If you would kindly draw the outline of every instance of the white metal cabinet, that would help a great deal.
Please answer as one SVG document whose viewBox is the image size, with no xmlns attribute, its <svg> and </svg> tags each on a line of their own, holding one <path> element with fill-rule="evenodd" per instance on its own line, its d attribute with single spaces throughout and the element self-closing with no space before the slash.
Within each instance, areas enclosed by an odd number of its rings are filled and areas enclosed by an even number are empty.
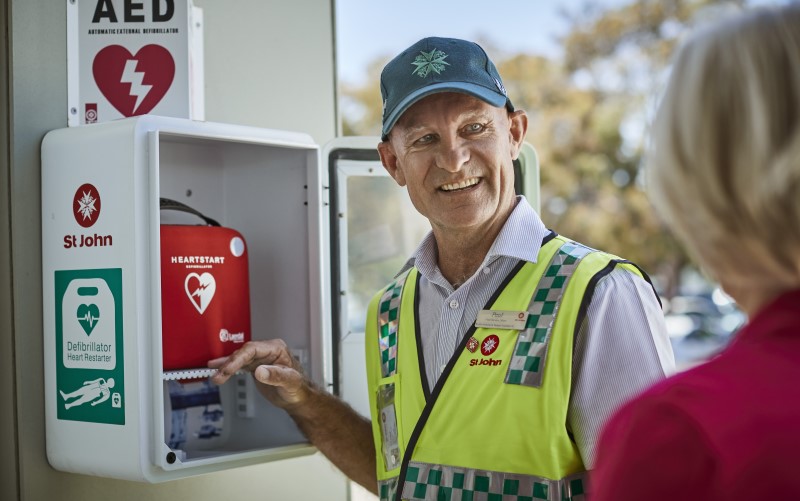
<svg viewBox="0 0 800 501">
<path fill-rule="evenodd" d="M 157 482 L 230 467 L 314 453 L 288 416 L 255 393 L 246 373 L 219 389 L 224 424 L 213 441 L 193 444 L 177 451 L 167 446 L 171 410 L 162 368 L 159 223 L 159 196 L 182 201 L 242 233 L 248 243 L 253 338 L 282 337 L 304 362 L 311 377 L 324 386 L 327 359 L 323 339 L 330 338 L 324 294 L 322 226 L 327 223 L 317 145 L 305 134 L 152 116 L 141 116 L 108 123 L 51 131 L 42 143 L 42 237 L 47 456 L 53 467 L 65 471 L 144 481 Z M 101 393 L 110 393 L 111 398 L 102 401 Z"/>
</svg>

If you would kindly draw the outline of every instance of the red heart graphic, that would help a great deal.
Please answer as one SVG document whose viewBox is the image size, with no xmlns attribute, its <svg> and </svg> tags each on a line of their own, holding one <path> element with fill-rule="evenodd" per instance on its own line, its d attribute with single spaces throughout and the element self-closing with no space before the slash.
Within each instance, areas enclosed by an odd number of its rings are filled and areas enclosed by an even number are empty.
<svg viewBox="0 0 800 501">
<path fill-rule="evenodd" d="M 115 109 L 126 117 L 145 114 L 151 111 L 162 99 L 172 84 L 175 72 L 175 63 L 169 51 L 162 46 L 151 44 L 143 47 L 133 56 L 125 47 L 118 45 L 110 45 L 99 51 L 93 61 L 93 75 L 98 88 Z"/>
</svg>

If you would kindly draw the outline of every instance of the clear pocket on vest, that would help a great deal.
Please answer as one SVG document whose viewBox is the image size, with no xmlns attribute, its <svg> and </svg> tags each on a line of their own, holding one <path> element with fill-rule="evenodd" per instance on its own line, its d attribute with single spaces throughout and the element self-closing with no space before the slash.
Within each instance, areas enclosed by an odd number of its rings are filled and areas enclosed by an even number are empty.
<svg viewBox="0 0 800 501">
<path fill-rule="evenodd" d="M 398 438 L 399 437 L 395 401 L 395 384 L 393 382 L 379 385 L 376 397 L 379 416 L 383 457 L 386 471 L 390 471 L 400 466 L 401 459 Z"/>
</svg>

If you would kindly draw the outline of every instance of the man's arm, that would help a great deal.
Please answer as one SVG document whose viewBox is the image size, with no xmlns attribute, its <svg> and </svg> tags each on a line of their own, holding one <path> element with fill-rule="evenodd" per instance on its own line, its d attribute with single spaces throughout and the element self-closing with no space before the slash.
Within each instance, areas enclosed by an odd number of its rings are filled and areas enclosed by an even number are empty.
<svg viewBox="0 0 800 501">
<path fill-rule="evenodd" d="M 653 384 L 674 373 L 674 359 L 661 308 L 650 284 L 638 276 L 622 268 L 616 268 L 597 284 L 584 320 L 576 336 L 573 359 L 572 386 L 567 421 L 586 467 L 590 470 L 594 464 L 596 447 L 601 430 L 608 419 L 621 405 Z"/>
<path fill-rule="evenodd" d="M 370 421 L 360 415 L 346 403 L 313 384 L 303 373 L 299 362 L 291 355 L 284 341 L 276 340 L 250 342 L 229 356 L 209 361 L 209 367 L 218 369 L 211 381 L 221 385 L 239 370 L 251 371 L 261 393 L 276 406 L 284 408 L 313 445 L 317 448 L 348 477 L 377 495 L 377 483 L 374 445 Z"/>
</svg>

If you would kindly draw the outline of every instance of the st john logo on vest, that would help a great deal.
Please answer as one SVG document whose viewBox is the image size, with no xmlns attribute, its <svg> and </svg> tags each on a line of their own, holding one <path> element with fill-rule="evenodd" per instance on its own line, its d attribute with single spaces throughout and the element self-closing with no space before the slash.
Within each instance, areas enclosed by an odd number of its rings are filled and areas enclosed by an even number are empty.
<svg viewBox="0 0 800 501">
<path fill-rule="evenodd" d="M 491 358 L 491 355 L 496 351 L 500 344 L 500 338 L 495 334 L 491 334 L 487 336 L 478 344 L 477 340 L 474 336 L 470 340 L 467 347 L 470 352 L 477 352 L 478 346 L 480 347 L 480 352 L 483 358 L 475 358 L 471 359 L 469 365 L 472 366 L 498 366 L 502 364 L 502 360 Z"/>
</svg>

